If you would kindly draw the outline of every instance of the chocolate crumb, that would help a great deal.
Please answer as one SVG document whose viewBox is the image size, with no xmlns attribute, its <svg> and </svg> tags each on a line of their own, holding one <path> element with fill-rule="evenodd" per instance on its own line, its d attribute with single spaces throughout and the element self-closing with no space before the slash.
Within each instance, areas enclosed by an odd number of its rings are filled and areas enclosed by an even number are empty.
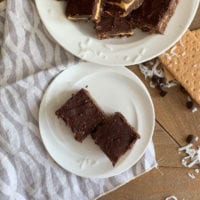
<svg viewBox="0 0 200 200">
<path fill-rule="evenodd" d="M 163 86 L 166 84 L 166 80 L 165 77 L 160 77 L 156 75 L 153 75 L 151 79 L 153 83 L 157 83 L 157 85 L 162 87 Z"/>
<path fill-rule="evenodd" d="M 85 88 L 88 88 L 88 85 L 86 85 Z"/>
<path fill-rule="evenodd" d="M 167 94 L 167 91 L 163 90 L 163 88 L 166 84 L 166 79 L 164 77 L 160 77 L 156 75 L 153 75 L 151 79 L 151 80 L 156 86 L 156 87 L 159 91 L 160 96 L 163 97 Z"/>
<path fill-rule="evenodd" d="M 151 79 L 153 83 L 157 83 L 158 77 L 159 76 L 153 75 Z"/>
<path fill-rule="evenodd" d="M 167 78 L 164 77 L 160 78 L 160 83 L 161 83 L 165 85 L 166 83 L 166 79 Z"/>
<path fill-rule="evenodd" d="M 159 93 L 161 97 L 162 97 L 166 96 L 167 92 L 168 91 L 162 90 L 160 90 L 160 93 Z"/>
<path fill-rule="evenodd" d="M 193 107 L 193 102 L 192 101 L 188 101 L 187 103 L 186 101 L 186 106 L 188 109 L 192 109 Z"/>
<path fill-rule="evenodd" d="M 193 143 L 197 141 L 198 141 L 198 137 L 190 134 L 190 135 L 187 136 L 186 141 L 188 144 Z"/>
<path fill-rule="evenodd" d="M 185 94 L 187 94 L 187 92 L 184 87 L 180 85 L 180 91 Z"/>
</svg>

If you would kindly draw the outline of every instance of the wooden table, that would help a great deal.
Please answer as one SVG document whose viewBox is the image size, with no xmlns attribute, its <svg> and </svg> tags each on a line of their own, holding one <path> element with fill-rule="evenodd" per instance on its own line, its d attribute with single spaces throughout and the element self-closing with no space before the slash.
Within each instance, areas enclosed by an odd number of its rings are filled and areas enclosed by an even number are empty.
<svg viewBox="0 0 200 200">
<path fill-rule="evenodd" d="M 200 173 L 195 179 L 191 179 L 188 175 L 189 172 L 194 172 L 194 169 L 189 169 L 182 166 L 181 161 L 182 155 L 178 154 L 177 148 L 186 144 L 185 139 L 190 133 L 200 137 L 200 106 L 198 112 L 193 113 L 185 107 L 186 100 L 186 96 L 181 92 L 179 87 L 170 88 L 168 94 L 163 98 L 159 96 L 158 91 L 149 87 L 149 83 L 145 81 L 143 76 L 135 66 L 133 67 L 128 67 L 137 74 L 146 85 L 150 93 L 154 103 L 156 116 L 156 125 L 153 139 L 155 147 L 157 160 L 158 162 L 159 168 L 151 171 L 130 182 L 117 190 L 102 197 L 98 200 L 164 200 L 166 196 L 175 195 L 180 200 L 200 200 Z M 200 28 L 200 7 L 190 28 L 191 30 Z"/>
</svg>

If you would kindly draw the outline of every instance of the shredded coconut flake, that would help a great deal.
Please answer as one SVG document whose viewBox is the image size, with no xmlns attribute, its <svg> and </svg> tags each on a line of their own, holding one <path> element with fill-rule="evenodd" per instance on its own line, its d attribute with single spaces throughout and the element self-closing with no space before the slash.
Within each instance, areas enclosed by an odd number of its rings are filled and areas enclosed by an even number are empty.
<svg viewBox="0 0 200 200">
<path fill-rule="evenodd" d="M 187 154 L 182 160 L 182 162 L 181 160 L 183 166 L 190 168 L 197 164 L 200 164 L 200 148 L 196 149 L 194 149 L 193 144 L 189 144 L 183 147 L 179 148 L 179 151 L 183 151 Z"/>
<path fill-rule="evenodd" d="M 140 63 L 139 68 L 141 72 L 145 77 L 145 79 L 150 78 L 154 75 L 153 74 L 152 70 L 148 69 L 148 67 L 142 64 L 141 65 Z"/>
<path fill-rule="evenodd" d="M 181 46 L 184 47 L 182 40 L 179 41 Z"/>
<path fill-rule="evenodd" d="M 170 197 L 166 197 L 165 200 L 178 200 L 176 196 L 168 196 Z"/>
<path fill-rule="evenodd" d="M 172 53 L 173 54 L 177 47 L 176 44 L 170 51 L 170 53 Z"/>
<path fill-rule="evenodd" d="M 186 54 L 186 53 L 185 50 L 181 55 L 183 58 Z"/>
<path fill-rule="evenodd" d="M 170 53 L 171 55 L 176 57 L 180 57 L 180 54 L 179 56 L 176 52 L 175 54 L 175 51 L 177 47 L 178 46 L 174 46 L 170 51 Z"/>
<path fill-rule="evenodd" d="M 152 65 L 154 64 L 153 61 L 150 61 L 149 64 Z"/>
<path fill-rule="evenodd" d="M 164 78 L 164 73 L 162 69 L 158 69 L 159 64 L 160 66 L 160 61 L 157 59 L 154 66 L 152 68 L 153 74 L 155 74 L 157 76 L 162 78 L 163 76 Z"/>
<path fill-rule="evenodd" d="M 165 55 L 167 58 L 167 60 L 171 60 L 173 56 L 173 55 L 168 54 L 170 53 L 165 53 Z"/>
<path fill-rule="evenodd" d="M 190 96 L 187 96 L 187 100 L 189 101 L 193 101 L 192 100 Z"/>
<path fill-rule="evenodd" d="M 154 83 L 151 81 L 150 82 L 150 86 L 151 88 L 155 88 L 156 87 Z"/>
<path fill-rule="evenodd" d="M 194 107 L 192 110 L 193 113 L 197 111 L 198 110 L 197 107 Z"/>
<path fill-rule="evenodd" d="M 191 144 L 189 144 L 185 146 L 179 148 L 179 152 L 182 151 L 186 150 L 187 149 L 188 149 L 194 145 Z"/>
<path fill-rule="evenodd" d="M 175 79 L 174 81 L 166 83 L 167 84 L 163 87 L 167 88 L 170 88 L 178 85 L 178 83 Z"/>
<path fill-rule="evenodd" d="M 139 64 L 139 68 L 141 72 L 145 77 L 145 79 L 149 78 L 150 79 L 155 75 L 161 78 L 164 78 L 165 77 L 164 72 L 162 68 L 159 68 L 160 62 L 157 58 L 155 62 L 151 61 L 148 63 L 151 65 L 151 69 L 147 66 L 143 64 Z M 174 81 L 165 83 L 163 86 L 163 88 L 169 88 L 177 85 L 178 83 L 175 79 Z M 155 88 L 155 84 L 151 81 L 150 83 L 150 87 Z"/>
<path fill-rule="evenodd" d="M 190 173 L 188 173 L 188 176 L 193 179 L 195 179 L 196 178 L 194 174 Z"/>
<path fill-rule="evenodd" d="M 161 78 L 165 77 L 164 76 L 164 71 L 163 73 L 162 69 L 158 69 L 159 64 L 160 66 L 160 60 L 159 62 L 158 58 L 152 67 L 152 69 L 150 69 L 146 66 L 144 64 L 140 64 L 139 67 L 139 68 L 141 72 L 145 77 L 145 79 L 148 78 L 152 78 L 153 75 L 155 75 Z"/>
<path fill-rule="evenodd" d="M 195 173 L 197 173 L 197 175 L 200 171 L 199 169 L 195 169 Z"/>
<path fill-rule="evenodd" d="M 192 65 L 192 67 L 197 67 L 197 64 L 193 64 L 195 65 Z"/>
</svg>

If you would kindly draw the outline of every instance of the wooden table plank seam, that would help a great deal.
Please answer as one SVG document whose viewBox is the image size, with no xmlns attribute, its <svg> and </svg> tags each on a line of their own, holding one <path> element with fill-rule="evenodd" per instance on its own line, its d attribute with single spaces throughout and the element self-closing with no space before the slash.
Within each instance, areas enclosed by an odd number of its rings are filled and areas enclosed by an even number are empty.
<svg viewBox="0 0 200 200">
<path fill-rule="evenodd" d="M 170 132 L 159 122 L 160 121 L 156 119 L 156 121 L 167 135 L 170 137 L 172 138 L 170 139 L 173 139 L 174 143 L 175 141 L 180 148 L 181 146 L 181 144 L 174 138 L 172 134 L 170 134 Z"/>
</svg>

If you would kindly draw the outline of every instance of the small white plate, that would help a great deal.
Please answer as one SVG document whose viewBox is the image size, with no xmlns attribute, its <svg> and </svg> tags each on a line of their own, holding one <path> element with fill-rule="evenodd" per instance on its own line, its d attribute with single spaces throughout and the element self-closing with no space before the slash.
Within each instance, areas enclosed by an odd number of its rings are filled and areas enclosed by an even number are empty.
<svg viewBox="0 0 200 200">
<path fill-rule="evenodd" d="M 39 118 L 39 122 L 40 130 L 43 142 L 47 150 L 55 161 L 65 169 L 79 176 L 92 178 L 103 178 L 116 175 L 126 170 L 135 164 L 142 156 L 153 134 L 155 117 L 153 105 L 149 93 L 143 84 L 136 75 L 124 67 L 118 68 L 86 63 L 80 63 L 77 65 L 69 68 L 64 71 L 55 78 L 48 88 L 44 96 L 40 107 Z M 72 93 L 87 86 L 87 89 L 98 104 L 107 114 L 116 112 L 117 111 L 122 113 L 133 127 L 140 133 L 141 137 L 136 143 L 133 148 L 120 158 L 115 167 L 113 167 L 111 162 L 94 142 L 90 135 L 81 144 L 75 140 L 71 131 L 62 120 L 57 118 L 54 112 L 63 105 L 66 100 L 71 97 Z"/>
<path fill-rule="evenodd" d="M 65 1 L 49 0 L 35 0 L 38 11 L 43 22 L 52 37 L 65 49 L 69 51 L 73 54 L 85 60 L 95 63 L 112 66 L 123 66 L 137 64 L 145 61 L 157 56 L 166 50 L 178 41 L 182 35 L 190 25 L 198 7 L 200 0 L 180 0 L 174 15 L 170 21 L 164 35 L 154 34 L 150 35 L 140 31 L 141 30 L 136 30 L 134 36 L 127 38 L 122 38 L 102 40 L 97 40 L 92 24 L 81 22 L 74 22 L 67 19 L 64 13 L 65 9 Z"/>
</svg>

